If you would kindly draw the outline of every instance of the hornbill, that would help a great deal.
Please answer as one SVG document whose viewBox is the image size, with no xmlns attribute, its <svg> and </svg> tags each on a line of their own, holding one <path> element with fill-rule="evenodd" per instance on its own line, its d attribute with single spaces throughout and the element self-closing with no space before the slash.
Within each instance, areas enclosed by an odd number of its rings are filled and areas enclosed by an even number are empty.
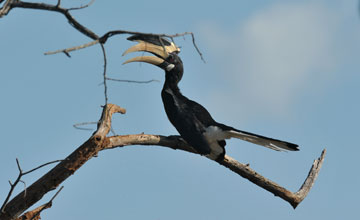
<svg viewBox="0 0 360 220">
<path fill-rule="evenodd" d="M 298 151 L 298 145 L 283 141 L 239 130 L 229 126 L 216 122 L 205 108 L 196 102 L 189 99 L 181 94 L 178 84 L 183 75 L 183 64 L 178 54 L 180 50 L 174 43 L 160 37 L 151 35 L 133 35 L 127 40 L 139 42 L 124 52 L 123 56 L 129 53 L 141 51 L 151 53 L 156 56 L 142 56 L 131 58 L 122 64 L 133 62 L 146 62 L 158 66 L 165 71 L 165 82 L 161 94 L 164 107 L 169 120 L 177 130 L 185 141 L 195 149 L 198 153 L 218 162 L 224 159 L 225 153 L 225 139 L 236 138 L 256 144 L 264 146 L 274 150 L 281 151 L 285 150 L 294 151 Z"/>
</svg>

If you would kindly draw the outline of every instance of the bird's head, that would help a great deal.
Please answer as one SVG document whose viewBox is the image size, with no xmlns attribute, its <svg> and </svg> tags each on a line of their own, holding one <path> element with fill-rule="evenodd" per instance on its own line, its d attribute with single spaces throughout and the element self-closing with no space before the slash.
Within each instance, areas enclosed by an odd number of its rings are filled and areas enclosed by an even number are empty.
<svg viewBox="0 0 360 220">
<path fill-rule="evenodd" d="M 177 83 L 181 80 L 183 73 L 183 65 L 181 60 L 178 54 L 181 50 L 174 43 L 167 40 L 167 39 L 152 35 L 133 35 L 127 39 L 131 41 L 136 41 L 139 43 L 126 50 L 123 54 L 123 56 L 129 53 L 142 51 L 151 53 L 155 56 L 140 56 L 132 58 L 122 63 L 125 64 L 132 62 L 143 62 L 155 65 L 163 69 L 166 73 L 166 79 L 170 81 Z"/>
</svg>

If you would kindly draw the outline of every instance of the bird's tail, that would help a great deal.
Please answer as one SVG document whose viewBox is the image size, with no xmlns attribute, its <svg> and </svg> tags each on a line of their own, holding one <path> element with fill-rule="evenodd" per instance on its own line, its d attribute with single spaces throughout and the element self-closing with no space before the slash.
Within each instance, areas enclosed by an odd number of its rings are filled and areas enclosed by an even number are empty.
<svg viewBox="0 0 360 220">
<path fill-rule="evenodd" d="M 291 143 L 275 139 L 270 138 L 255 134 L 235 129 L 232 129 L 227 131 L 227 135 L 231 137 L 237 138 L 246 141 L 272 149 L 278 151 L 282 151 L 286 150 L 293 151 L 298 151 L 298 145 Z"/>
</svg>

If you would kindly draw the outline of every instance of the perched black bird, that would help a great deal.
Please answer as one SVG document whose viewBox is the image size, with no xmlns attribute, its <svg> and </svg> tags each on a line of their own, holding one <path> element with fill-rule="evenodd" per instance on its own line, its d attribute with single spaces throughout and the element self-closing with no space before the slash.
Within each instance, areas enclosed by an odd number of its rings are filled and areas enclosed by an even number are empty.
<svg viewBox="0 0 360 220">
<path fill-rule="evenodd" d="M 234 137 L 275 150 L 279 151 L 283 150 L 298 151 L 298 145 L 286 142 L 239 130 L 229 126 L 216 122 L 205 108 L 201 105 L 189 99 L 181 94 L 178 84 L 183 75 L 183 64 L 178 54 L 180 50 L 174 43 L 160 37 L 149 35 L 133 35 L 127 40 L 140 42 L 137 44 L 125 51 L 123 56 L 131 52 L 141 51 L 150 52 L 156 56 L 142 56 L 129 59 L 124 64 L 131 62 L 146 62 L 157 66 L 165 70 L 165 82 L 161 94 L 166 113 L 170 121 L 181 135 L 183 139 L 195 149 L 198 153 L 207 157 L 213 160 L 219 161 L 223 160 L 225 153 L 225 140 Z"/>
</svg>

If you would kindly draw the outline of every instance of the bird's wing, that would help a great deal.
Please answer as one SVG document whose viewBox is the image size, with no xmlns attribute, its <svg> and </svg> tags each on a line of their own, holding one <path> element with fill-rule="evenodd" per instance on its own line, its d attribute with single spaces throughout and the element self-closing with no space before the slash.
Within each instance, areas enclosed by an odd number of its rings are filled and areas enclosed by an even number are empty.
<svg viewBox="0 0 360 220">
<path fill-rule="evenodd" d="M 186 117 L 188 118 L 183 118 L 183 122 L 181 127 L 176 127 L 179 132 L 184 139 L 192 146 L 196 149 L 196 151 L 202 155 L 206 155 L 210 154 L 211 150 L 209 144 L 202 134 L 203 134 L 204 128 L 203 130 L 203 125 L 200 121 L 195 118 L 190 119 L 190 117 Z"/>
<path fill-rule="evenodd" d="M 186 142 L 194 148 L 198 153 L 202 155 L 206 155 L 210 153 L 211 149 L 208 143 L 202 134 L 205 128 L 201 120 L 198 119 L 196 115 L 191 109 L 187 103 L 189 101 L 186 97 L 182 96 L 176 96 L 171 92 L 163 91 L 162 94 L 163 101 L 167 103 L 167 105 L 164 104 L 165 110 L 170 121 Z"/>
<path fill-rule="evenodd" d="M 205 107 L 196 102 L 189 99 L 187 104 L 193 113 L 196 118 L 202 123 L 205 128 L 214 125 L 218 124 L 217 123 L 212 117 Z"/>
</svg>

